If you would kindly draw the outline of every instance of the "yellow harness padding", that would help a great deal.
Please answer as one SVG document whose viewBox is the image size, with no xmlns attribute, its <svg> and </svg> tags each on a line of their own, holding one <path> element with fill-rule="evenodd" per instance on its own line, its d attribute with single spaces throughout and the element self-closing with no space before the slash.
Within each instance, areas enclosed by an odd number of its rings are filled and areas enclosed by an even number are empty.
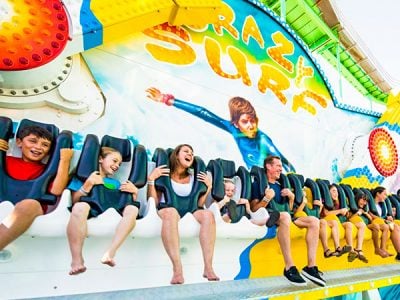
<svg viewBox="0 0 400 300">
<path fill-rule="evenodd" d="M 308 216 L 307 215 L 304 211 L 298 211 L 300 212 L 296 212 L 294 215 L 295 218 L 304 217 Z"/>
<path fill-rule="evenodd" d="M 380 218 L 376 218 L 374 219 L 373 219 L 371 223 L 373 224 L 380 225 L 385 224 L 385 223 L 384 219 Z"/>
</svg>

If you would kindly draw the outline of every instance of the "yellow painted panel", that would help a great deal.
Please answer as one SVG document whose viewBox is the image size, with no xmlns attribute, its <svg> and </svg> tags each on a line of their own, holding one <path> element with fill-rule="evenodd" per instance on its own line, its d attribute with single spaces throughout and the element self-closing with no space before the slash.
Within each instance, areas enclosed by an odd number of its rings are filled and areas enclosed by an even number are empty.
<svg viewBox="0 0 400 300">
<path fill-rule="evenodd" d="M 103 26 L 103 41 L 105 42 L 136 32 L 167 22 L 173 25 L 203 25 L 215 22 L 218 17 L 218 11 L 222 4 L 222 0 L 181 0 L 177 1 L 171 0 L 138 0 L 134 1 L 122 0 L 108 1 L 110 0 L 93 0 L 91 3 L 91 9 Z"/>
</svg>

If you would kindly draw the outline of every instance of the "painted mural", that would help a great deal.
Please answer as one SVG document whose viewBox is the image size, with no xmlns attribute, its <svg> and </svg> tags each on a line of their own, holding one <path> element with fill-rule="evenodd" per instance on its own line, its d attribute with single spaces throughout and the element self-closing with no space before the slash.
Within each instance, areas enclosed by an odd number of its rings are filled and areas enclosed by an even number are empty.
<svg viewBox="0 0 400 300">
<path fill-rule="evenodd" d="M 318 61 L 288 25 L 281 21 L 273 12 L 256 1 L 224 0 L 216 22 L 207 25 L 177 26 L 165 23 L 132 32 L 127 29 L 111 38 L 104 23 L 107 15 L 99 16 L 96 1 L 83 1 L 78 5 L 68 1 L 65 7 L 48 2 L 58 13 L 56 19 L 45 19 L 38 25 L 45 27 L 51 22 L 59 22 L 55 36 L 60 39 L 57 45 L 46 39 L 40 40 L 35 37 L 36 45 L 44 44 L 41 55 L 18 57 L 17 50 L 12 53 L 6 41 L 12 37 L 7 28 L 0 31 L 1 75 L 6 79 L 0 82 L 0 114 L 13 119 L 15 129 L 22 118 L 30 118 L 54 124 L 74 132 L 74 147 L 78 156 L 87 134 L 108 135 L 130 139 L 134 145 L 144 145 L 150 161 L 156 148 L 172 148 L 181 143 L 191 144 L 196 154 L 206 162 L 216 158 L 225 158 L 249 169 L 254 165 L 262 166 L 264 158 L 270 154 L 281 155 L 285 172 L 295 172 L 311 178 L 322 178 L 332 181 L 367 187 L 384 185 L 392 191 L 400 187 L 397 150 L 400 146 L 400 130 L 397 124 L 398 97 L 392 95 L 388 104 L 388 111 L 381 116 L 355 112 L 338 108 L 335 90 Z M 274 230 L 259 229 L 254 235 L 232 240 L 229 230 L 224 231 L 221 224 L 217 233 L 233 249 L 231 255 L 236 263 L 224 262 L 222 279 L 242 279 L 281 275 L 282 264 L 275 259 L 282 259 Z M 138 236 L 143 244 L 138 247 L 134 240 L 129 242 L 139 256 L 146 252 L 147 261 L 161 265 L 159 274 L 148 278 L 136 273 L 132 275 L 146 287 L 165 285 L 165 259 L 156 251 L 161 245 L 156 211 L 142 194 L 142 214 L 150 213 L 138 222 Z M 344 261 L 338 264 L 320 263 L 325 271 L 350 267 Z M 304 240 L 294 237 L 293 246 L 305 258 Z M 191 239 L 182 248 L 191 255 L 197 251 Z M 46 10 L 34 6 L 26 15 L 46 14 Z M 217 258 L 225 255 L 228 246 L 219 244 L 222 253 L 217 253 Z M 93 239 L 88 246 L 93 251 L 99 240 Z M 57 241 L 55 248 L 65 249 L 61 241 Z M 250 230 L 256 231 L 250 223 L 243 224 Z M 126 250 L 121 256 L 125 258 L 132 254 Z M 69 30 L 74 33 L 69 38 L 64 32 Z M 198 278 L 189 278 L 188 282 L 199 282 Z M 364 267 L 359 261 L 351 266 Z M 57 273 L 56 278 L 62 281 L 63 277 Z M 67 17 L 72 19 L 71 24 L 65 21 Z M 28 17 L 19 21 L 30 22 Z M 129 267 L 137 268 L 134 261 Z M 24 40 L 25 49 L 30 42 Z M 29 4 L 18 2 L 21 7 Z M 127 288 L 124 282 L 119 288 Z M 370 262 L 379 265 L 380 261 Z"/>
<path fill-rule="evenodd" d="M 130 137 L 136 142 L 145 145 L 151 154 L 156 147 L 171 147 L 182 142 L 187 142 L 193 145 L 197 154 L 206 160 L 219 157 L 232 160 L 243 166 L 261 165 L 266 154 L 277 154 L 285 157 L 285 171 L 296 171 L 307 176 L 320 177 L 337 180 L 343 175 L 340 163 L 344 158 L 341 150 L 346 140 L 348 130 L 364 132 L 375 123 L 374 118 L 353 114 L 336 109 L 333 104 L 334 94 L 318 65 L 291 30 L 280 25 L 274 16 L 268 18 L 255 7 L 244 2 L 225 1 L 218 23 L 200 28 L 185 26 L 177 27 L 163 24 L 85 52 L 84 58 L 106 98 L 106 107 L 103 116 L 91 126 L 98 131 L 100 126 L 104 132 Z M 247 99 L 255 111 L 254 134 L 247 136 L 231 124 L 229 100 L 234 97 Z M 147 91 L 151 87 L 164 93 L 173 95 L 176 99 L 173 105 L 152 101 Z M 82 133 L 93 131 L 89 125 Z"/>
</svg>

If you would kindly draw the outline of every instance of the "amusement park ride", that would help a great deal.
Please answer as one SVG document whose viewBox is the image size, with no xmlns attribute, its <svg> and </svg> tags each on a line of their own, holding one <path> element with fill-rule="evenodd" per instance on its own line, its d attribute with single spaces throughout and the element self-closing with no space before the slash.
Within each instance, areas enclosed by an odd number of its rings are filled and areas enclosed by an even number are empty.
<svg viewBox="0 0 400 300">
<path fill-rule="evenodd" d="M 195 153 L 206 163 L 219 157 L 234 162 L 235 168 L 244 167 L 250 154 L 234 143 L 231 135 L 204 117 L 204 110 L 221 120 L 229 118 L 227 101 L 238 94 L 251 101 L 257 111 L 259 130 L 265 132 L 296 169 L 296 173 L 311 181 L 319 179 L 356 188 L 385 187 L 390 193 L 400 221 L 400 199 L 394 194 L 400 187 L 398 152 L 400 145 L 400 96 L 393 93 L 393 87 L 341 19 L 334 1 L 292 0 L 134 0 L 130 1 L 86 0 L 5 0 L 0 3 L 0 121 L 11 120 L 0 125 L 0 139 L 10 140 L 7 155 L 19 155 L 14 135 L 23 119 L 54 125 L 57 129 L 71 131 L 74 156 L 70 171 L 74 174 L 88 134 L 95 135 L 100 139 L 106 135 L 127 139 L 134 149 L 144 149 L 147 172 L 154 168 L 152 157 L 157 148 L 170 148 L 185 141 L 194 146 Z M 304 288 L 290 286 L 282 276 L 283 262 L 276 236 L 276 228 L 253 225 L 245 216 L 236 223 L 224 223 L 215 202 L 208 198 L 207 208 L 213 211 L 217 225 L 217 239 L 214 258 L 214 267 L 222 282 L 205 283 L 201 275 L 202 257 L 198 241 L 199 226 L 192 214 L 186 214 L 179 222 L 180 248 L 185 274 L 185 286 L 169 286 L 171 267 L 160 237 L 161 222 L 153 199 L 147 199 L 147 187 L 144 181 L 139 191 L 140 215 L 135 228 L 117 255 L 118 266 L 112 268 L 100 264 L 99 259 L 121 217 L 113 208 L 88 221 L 88 237 L 85 242 L 86 272 L 77 276 L 68 275 L 70 260 L 66 231 L 72 194 L 67 189 L 48 214 L 38 217 L 27 232 L 0 252 L 0 298 L 30 298 L 94 293 L 98 297 L 114 294 L 123 297 L 152 297 L 173 299 L 191 297 L 298 299 L 311 299 L 360 294 L 366 297 L 397 298 L 400 264 L 393 259 L 375 256 L 370 234 L 366 234 L 364 252 L 369 258 L 368 265 L 358 260 L 350 263 L 344 258 L 325 259 L 320 248 L 317 257 L 319 270 L 323 270 L 327 283 L 326 288 L 310 284 Z M 198 113 L 175 105 L 169 106 L 147 100 L 145 90 L 153 86 L 173 95 L 183 103 L 204 109 Z M 291 232 L 293 256 L 297 265 L 306 265 L 305 233 L 293 225 Z M 15 202 L 0 198 L 0 221 L 11 212 Z M 132 162 L 122 164 L 121 180 L 129 175 Z M 4 190 L 4 171 L 0 170 L 0 185 Z M 310 197 L 317 197 L 308 185 L 304 187 Z M 0 158 L 0 166 L 4 169 L 4 152 Z"/>
</svg>

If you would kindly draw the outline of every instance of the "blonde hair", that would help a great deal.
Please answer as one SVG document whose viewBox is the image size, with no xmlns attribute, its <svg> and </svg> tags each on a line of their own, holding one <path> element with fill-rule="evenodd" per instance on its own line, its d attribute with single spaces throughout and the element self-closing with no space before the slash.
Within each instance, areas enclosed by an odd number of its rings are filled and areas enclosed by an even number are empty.
<svg viewBox="0 0 400 300">
<path fill-rule="evenodd" d="M 117 150 L 111 147 L 101 147 L 99 156 L 104 159 L 106 157 L 110 154 L 113 153 L 117 153 L 121 155 L 121 153 Z"/>
</svg>

